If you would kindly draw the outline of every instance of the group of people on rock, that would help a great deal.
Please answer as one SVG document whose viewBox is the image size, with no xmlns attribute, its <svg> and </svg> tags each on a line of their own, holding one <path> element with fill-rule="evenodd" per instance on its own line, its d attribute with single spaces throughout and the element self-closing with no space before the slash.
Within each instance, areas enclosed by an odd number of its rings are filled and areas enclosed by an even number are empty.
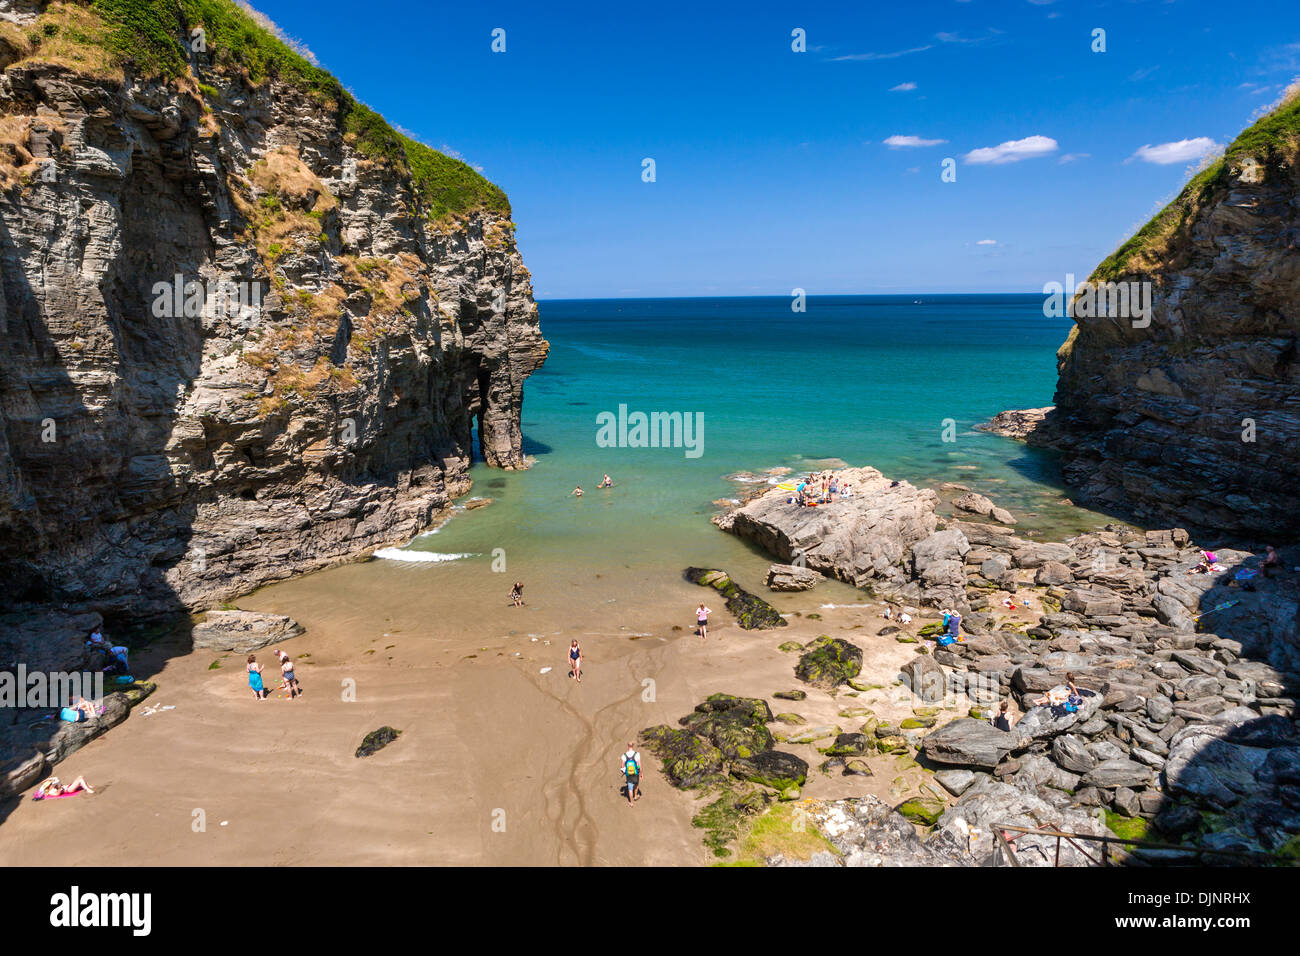
<svg viewBox="0 0 1300 956">
<path fill-rule="evenodd" d="M 853 493 L 850 483 L 843 481 L 832 472 L 821 472 L 808 475 L 800 480 L 796 486 L 794 495 L 788 498 L 786 502 L 804 506 L 813 506 L 829 504 L 836 500 L 853 497 Z"/>
</svg>

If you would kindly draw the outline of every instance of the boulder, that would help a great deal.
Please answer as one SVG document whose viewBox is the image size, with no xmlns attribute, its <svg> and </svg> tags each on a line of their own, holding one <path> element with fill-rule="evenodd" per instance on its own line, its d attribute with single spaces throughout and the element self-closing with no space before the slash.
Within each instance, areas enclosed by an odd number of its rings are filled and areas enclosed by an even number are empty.
<svg viewBox="0 0 1300 956">
<path fill-rule="evenodd" d="M 871 739 L 861 733 L 844 733 L 838 735 L 831 746 L 825 751 L 828 756 L 860 756 L 869 752 L 871 748 Z"/>
<path fill-rule="evenodd" d="M 360 758 L 370 756 L 397 739 L 401 732 L 386 725 L 367 734 L 356 750 L 354 756 Z"/>
<path fill-rule="evenodd" d="M 1269 753 L 1266 749 L 1226 742 L 1223 728 L 1202 724 L 1192 724 L 1174 736 L 1164 768 L 1165 787 L 1172 793 L 1182 795 L 1212 806 L 1224 808 L 1234 805 L 1260 787 L 1256 776 L 1265 766 Z"/>
<path fill-rule="evenodd" d="M 1148 785 L 1154 780 L 1151 768 L 1125 757 L 1102 761 L 1083 775 L 1081 784 L 1105 790 L 1117 789 L 1121 787 L 1140 788 Z"/>
<path fill-rule="evenodd" d="M 728 759 L 749 758 L 773 748 L 774 740 L 766 724 L 774 719 L 766 701 L 756 698 L 743 698 L 725 694 L 715 694 L 697 706 L 694 712 L 680 719 L 679 723 L 688 730 L 710 740 Z"/>
<path fill-rule="evenodd" d="M 974 492 L 969 492 L 953 500 L 952 505 L 954 509 L 970 513 L 987 516 L 992 512 L 995 506 L 989 498 Z"/>
<path fill-rule="evenodd" d="M 934 779 L 946 790 L 954 796 L 960 796 L 976 782 L 978 776 L 975 772 L 965 769 L 946 769 L 935 772 Z"/>
<path fill-rule="evenodd" d="M 800 658 L 795 670 L 796 677 L 822 689 L 831 689 L 857 676 L 861 671 L 863 652 L 859 647 L 845 640 L 823 636 L 809 643 L 805 652 Z"/>
<path fill-rule="evenodd" d="M 770 590 L 785 592 L 793 592 L 811 590 L 825 577 L 820 573 L 809 568 L 795 565 L 773 564 L 768 569 L 766 583 Z"/>
<path fill-rule="evenodd" d="M 665 725 L 660 725 L 642 730 L 640 739 L 649 751 L 661 760 L 664 774 L 679 788 L 688 788 L 696 786 L 718 777 L 725 761 L 723 753 L 711 743 L 692 733 Z"/>
<path fill-rule="evenodd" d="M 1066 564 L 1056 561 L 1045 561 L 1038 569 L 1035 574 L 1035 583 L 1041 586 L 1056 586 L 1071 583 L 1074 579 L 1073 573 Z"/>
<path fill-rule="evenodd" d="M 992 771 L 1014 746 L 1016 740 L 1012 735 L 997 729 L 987 722 L 970 718 L 963 718 L 953 721 L 926 736 L 922 744 L 922 751 L 933 763 Z"/>
<path fill-rule="evenodd" d="M 301 635 L 305 629 L 288 616 L 260 612 L 237 610 L 210 610 L 192 629 L 192 648 L 243 654 Z"/>
<path fill-rule="evenodd" d="M 894 589 L 904 584 L 900 565 L 911 546 L 933 534 L 939 522 L 934 510 L 940 498 L 931 489 L 919 489 L 905 481 L 894 481 L 872 468 L 846 468 L 835 472 L 841 486 L 846 481 L 853 486 L 854 495 L 812 508 L 788 503 L 789 493 L 775 488 L 714 519 L 719 528 L 750 541 L 781 562 L 788 562 L 800 555 L 806 567 L 862 588 L 877 581 Z"/>
<path fill-rule="evenodd" d="M 770 787 L 780 792 L 790 788 L 803 786 L 807 778 L 808 764 L 800 758 L 794 755 L 773 750 L 757 754 L 752 757 L 733 760 L 730 766 L 731 774 L 741 779 Z"/>
<path fill-rule="evenodd" d="M 946 672 L 930 655 L 917 655 L 905 663 L 900 670 L 905 685 L 918 697 L 928 703 L 936 703 L 942 701 L 946 687 Z"/>
<path fill-rule="evenodd" d="M 1052 757 L 1058 765 L 1069 771 L 1080 774 L 1085 774 L 1096 766 L 1098 761 L 1086 748 L 1084 740 L 1074 734 L 1063 734 L 1055 738 L 1052 743 Z"/>
<path fill-rule="evenodd" d="M 1073 588 L 1067 594 L 1061 605 L 1067 610 L 1076 612 L 1089 617 L 1096 617 L 1121 614 L 1123 607 L 1123 599 L 1117 594 L 1102 587 Z"/>
</svg>

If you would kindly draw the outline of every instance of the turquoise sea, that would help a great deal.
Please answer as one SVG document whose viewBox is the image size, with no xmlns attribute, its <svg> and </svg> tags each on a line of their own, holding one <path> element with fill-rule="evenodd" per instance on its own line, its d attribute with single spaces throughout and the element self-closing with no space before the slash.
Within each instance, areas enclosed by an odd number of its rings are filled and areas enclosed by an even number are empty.
<svg viewBox="0 0 1300 956">
<path fill-rule="evenodd" d="M 552 345 L 547 363 L 526 385 L 523 425 L 525 449 L 536 461 L 531 471 L 507 475 L 476 464 L 474 494 L 493 497 L 493 506 L 466 515 L 413 545 L 418 551 L 486 555 L 507 540 L 519 561 L 640 564 L 720 562 L 737 546 L 708 523 L 717 499 L 736 497 L 740 485 L 727 477 L 782 466 L 801 470 L 833 457 L 918 483 L 965 482 L 1051 528 L 1092 519 L 1052 505 L 1061 497 L 1053 455 L 971 429 L 1003 409 L 1050 405 L 1056 380 L 1055 353 L 1070 329 L 1070 320 L 1043 317 L 1040 295 L 811 296 L 804 313 L 793 313 L 789 297 L 543 301 L 539 304 L 542 330 Z M 699 457 L 688 457 L 686 448 L 599 447 L 598 414 L 617 414 L 621 404 L 630 412 L 680 412 L 703 424 Z M 617 483 L 609 492 L 595 488 L 605 472 Z M 567 497 L 577 484 L 585 488 L 582 500 Z"/>
<path fill-rule="evenodd" d="M 686 565 L 722 566 L 749 589 L 763 590 L 763 572 L 772 559 L 710 524 L 718 500 L 737 498 L 775 466 L 804 471 L 837 459 L 852 465 L 872 465 L 890 476 L 932 486 L 952 480 L 988 494 L 1046 537 L 1097 525 L 1102 517 L 1062 504 L 1053 454 L 971 429 L 1001 410 L 1050 404 L 1055 386 L 1055 352 L 1068 333 L 1070 321 L 1043 317 L 1039 295 L 810 297 L 805 313 L 793 313 L 787 297 L 553 301 L 540 302 L 542 332 L 552 344 L 548 362 L 526 383 L 523 428 L 531 470 L 509 473 L 474 464 L 472 497 L 491 497 L 490 506 L 458 511 L 443 526 L 402 548 L 383 549 L 375 560 L 276 586 L 265 602 L 296 600 L 362 631 L 400 608 L 421 621 L 469 633 L 495 616 L 514 580 L 524 581 L 531 614 L 503 620 L 549 633 L 575 616 L 602 633 L 614 626 L 636 634 L 661 613 L 674 621 L 687 615 L 697 592 L 680 578 Z M 682 447 L 601 447 L 597 441 L 600 413 L 617 414 L 621 404 L 633 411 L 703 416 L 698 458 Z M 774 596 L 783 610 L 817 602 L 854 603 L 864 596 L 848 586 L 828 580 L 810 597 Z M 613 489 L 597 489 L 604 472 L 615 480 Z"/>
</svg>

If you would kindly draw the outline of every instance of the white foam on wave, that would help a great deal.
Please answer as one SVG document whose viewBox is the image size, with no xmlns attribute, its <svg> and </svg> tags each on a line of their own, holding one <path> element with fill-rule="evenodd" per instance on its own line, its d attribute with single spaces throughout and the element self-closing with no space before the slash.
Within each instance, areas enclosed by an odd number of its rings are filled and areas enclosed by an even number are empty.
<svg viewBox="0 0 1300 956">
<path fill-rule="evenodd" d="M 417 563 L 440 563 L 458 560 L 475 556 L 473 553 L 445 553 L 422 551 L 414 551 L 393 547 L 387 547 L 375 551 L 373 557 L 381 559 Z"/>
<path fill-rule="evenodd" d="M 867 608 L 875 605 L 871 603 L 849 604 L 839 604 L 829 603 L 820 605 L 820 609 L 833 609 L 856 608 Z"/>
</svg>

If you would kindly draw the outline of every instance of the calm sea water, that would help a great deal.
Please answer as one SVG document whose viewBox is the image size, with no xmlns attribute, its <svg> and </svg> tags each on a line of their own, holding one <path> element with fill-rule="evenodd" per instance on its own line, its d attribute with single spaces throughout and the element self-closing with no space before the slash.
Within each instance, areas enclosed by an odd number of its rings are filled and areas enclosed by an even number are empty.
<svg viewBox="0 0 1300 956">
<path fill-rule="evenodd" d="M 971 428 L 1001 410 L 1050 404 L 1055 386 L 1055 352 L 1069 330 L 1069 322 L 1043 317 L 1040 296 L 979 296 L 878 296 L 809 298 L 806 313 L 792 313 L 789 298 L 546 301 L 540 304 L 542 330 L 552 344 L 548 362 L 526 385 L 523 428 L 532 469 L 508 474 L 475 464 L 473 496 L 494 498 L 491 506 L 459 512 L 442 527 L 374 560 L 274 586 L 255 603 L 305 615 L 360 633 L 393 627 L 404 614 L 408 631 L 432 626 L 440 634 L 526 629 L 550 635 L 575 624 L 581 634 L 638 633 L 670 619 L 683 624 L 700 592 L 680 580 L 685 565 L 723 567 L 750 589 L 761 590 L 769 557 L 712 526 L 717 501 L 743 495 L 746 485 L 733 477 L 781 466 L 803 471 L 836 459 L 920 484 L 956 481 L 988 494 L 1048 536 L 1097 525 L 1102 517 L 1061 505 L 1054 456 Z M 631 411 L 703 415 L 701 454 L 689 458 L 685 448 L 602 447 L 597 443 L 599 414 Z M 853 588 L 828 580 L 811 596 L 773 596 L 783 610 L 818 602 L 853 603 L 863 599 Z M 530 613 L 512 616 L 506 594 L 512 579 L 525 581 Z M 616 481 L 612 490 L 596 488 L 605 472 Z M 586 492 L 580 500 L 569 495 L 577 484 Z"/>
<path fill-rule="evenodd" d="M 1092 517 L 1053 505 L 1061 497 L 1054 456 L 971 428 L 1003 409 L 1049 405 L 1056 382 L 1055 352 L 1069 331 L 1070 321 L 1043 317 L 1039 295 L 810 297 L 805 313 L 793 313 L 788 297 L 547 301 L 540 304 L 542 329 L 552 346 L 548 362 L 526 385 L 523 425 L 526 451 L 536 459 L 531 471 L 506 475 L 476 464 L 474 494 L 495 498 L 493 506 L 467 514 L 413 545 L 417 551 L 490 557 L 493 547 L 509 547 L 520 561 L 672 565 L 726 560 L 737 545 L 708 524 L 717 499 L 735 497 L 742 486 L 727 477 L 783 465 L 800 471 L 828 458 L 873 467 L 916 483 L 958 481 L 988 493 L 1050 530 L 1092 522 Z M 621 404 L 631 412 L 678 412 L 703 418 L 700 456 L 689 457 L 685 448 L 600 447 L 597 441 L 599 413 L 617 413 Z M 605 472 L 617 483 L 611 491 L 595 488 Z M 582 500 L 567 497 L 577 484 L 585 488 Z"/>
</svg>

